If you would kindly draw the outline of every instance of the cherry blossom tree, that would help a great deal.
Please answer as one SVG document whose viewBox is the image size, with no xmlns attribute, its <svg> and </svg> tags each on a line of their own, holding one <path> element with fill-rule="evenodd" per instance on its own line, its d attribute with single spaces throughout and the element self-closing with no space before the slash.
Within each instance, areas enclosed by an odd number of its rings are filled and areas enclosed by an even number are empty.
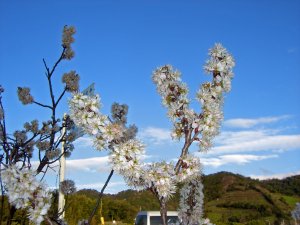
<svg viewBox="0 0 300 225">
<path fill-rule="evenodd" d="M 70 101 L 70 105 L 71 117 L 77 126 L 83 127 L 86 133 L 90 134 L 93 138 L 95 148 L 100 150 L 105 149 L 109 149 L 110 159 L 113 169 L 123 176 L 128 185 L 134 188 L 150 190 L 156 197 L 159 201 L 162 220 L 164 225 L 167 224 L 166 218 L 167 210 L 166 205 L 168 201 L 177 188 L 178 184 L 183 183 L 184 185 L 181 191 L 180 210 L 179 215 L 185 225 L 194 224 L 210 224 L 209 220 L 202 219 L 202 212 L 203 196 L 201 178 L 201 168 L 200 159 L 190 152 L 190 147 L 194 142 L 198 143 L 199 151 L 208 151 L 212 145 L 213 138 L 218 135 L 223 117 L 222 107 L 225 93 L 230 91 L 233 74 L 232 69 L 235 64 L 234 59 L 221 44 L 216 44 L 209 52 L 210 57 L 204 66 L 204 70 L 213 77 L 212 81 L 202 84 L 197 94 L 197 99 L 201 105 L 202 110 L 199 114 L 189 107 L 188 90 L 187 85 L 181 81 L 179 70 L 174 70 L 171 65 L 167 65 L 157 68 L 153 73 L 153 80 L 157 87 L 157 91 L 161 95 L 163 104 L 168 109 L 168 116 L 173 123 L 172 138 L 178 140 L 182 139 L 184 143 L 177 162 L 164 162 L 146 163 L 141 160 L 144 153 L 144 146 L 137 138 L 128 139 L 126 134 L 127 130 L 120 123 L 116 123 L 100 112 L 99 96 L 93 97 L 85 96 L 80 93 L 74 93 L 73 97 Z"/>
<path fill-rule="evenodd" d="M 212 145 L 213 138 L 218 134 L 223 116 L 222 110 L 224 93 L 230 91 L 234 64 L 233 58 L 221 44 L 216 44 L 209 52 L 210 57 L 204 67 L 205 71 L 212 75 L 212 81 L 201 85 L 197 94 L 197 99 L 201 105 L 201 113 L 190 109 L 187 85 L 181 81 L 181 74 L 170 65 L 161 66 L 155 70 L 152 77 L 173 125 L 172 137 L 176 140 L 183 140 L 183 145 L 179 152 L 178 161 L 146 163 L 142 160 L 145 153 L 145 145 L 136 138 L 137 129 L 135 125 L 127 125 L 128 106 L 114 103 L 111 109 L 111 117 L 100 113 L 101 104 L 99 95 L 93 96 L 86 96 L 79 92 L 79 75 L 74 71 L 63 74 L 62 81 L 65 85 L 58 98 L 55 98 L 52 80 L 55 70 L 62 60 L 71 60 L 74 55 L 71 45 L 74 41 L 75 28 L 66 26 L 63 31 L 62 44 L 62 53 L 51 69 L 43 59 L 49 88 L 50 104 L 41 103 L 32 96 L 28 87 L 18 87 L 19 100 L 24 104 L 35 104 L 50 111 L 50 120 L 43 122 L 41 128 L 37 120 L 25 124 L 23 130 L 15 131 L 12 135 L 8 132 L 5 121 L 6 117 L 2 101 L 2 94 L 5 90 L 0 86 L 0 145 L 1 185 L 2 195 L 7 194 L 13 210 L 18 209 L 26 209 L 29 214 L 29 219 L 36 224 L 40 224 L 45 218 L 60 223 L 56 218 L 47 218 L 46 213 L 50 206 L 50 194 L 46 189 L 45 184 L 37 180 L 36 175 L 42 173 L 46 174 L 48 169 L 63 155 L 68 156 L 72 152 L 75 135 L 71 130 L 73 122 L 93 138 L 94 147 L 99 150 L 108 150 L 112 170 L 100 194 L 100 198 L 114 171 L 122 175 L 129 186 L 139 189 L 146 189 L 151 191 L 159 201 L 162 220 L 164 225 L 166 225 L 167 207 L 167 202 L 177 190 L 179 184 L 183 185 L 180 202 L 179 215 L 184 225 L 205 224 L 210 224 L 209 220 L 203 218 L 203 196 L 201 178 L 201 166 L 200 159 L 189 149 L 193 143 L 198 143 L 199 151 L 208 151 Z M 72 92 L 72 97 L 69 102 L 70 114 L 63 119 L 57 118 L 57 107 L 66 92 Z M 39 164 L 35 172 L 31 165 L 33 150 L 37 150 L 39 158 Z M 59 148 L 64 140 L 64 152 L 60 153 Z M 67 133 L 63 132 L 63 127 L 67 127 Z M 8 224 L 11 224 L 12 213 Z M 88 224 L 93 215 L 92 211 Z M 70 191 L 75 188 L 70 187 Z"/>
</svg>

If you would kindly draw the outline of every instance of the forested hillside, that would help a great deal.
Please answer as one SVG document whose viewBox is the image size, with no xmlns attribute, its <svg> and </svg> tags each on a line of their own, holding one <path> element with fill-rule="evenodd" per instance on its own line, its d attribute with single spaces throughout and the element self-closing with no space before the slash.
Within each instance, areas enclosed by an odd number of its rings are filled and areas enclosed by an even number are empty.
<svg viewBox="0 0 300 225">
<path fill-rule="evenodd" d="M 294 209 L 296 202 L 300 202 L 300 176 L 295 176 L 280 180 L 275 179 L 266 181 L 260 181 L 234 174 L 225 172 L 221 172 L 203 177 L 205 200 L 205 216 L 210 218 L 212 222 L 218 225 L 233 224 L 237 225 L 240 224 L 248 225 L 279 224 L 284 221 L 287 224 L 293 224 L 290 212 Z M 159 210 L 159 204 L 150 191 L 139 191 L 127 190 L 114 195 L 104 195 L 101 210 L 99 209 L 92 223 L 93 225 L 100 224 L 100 216 L 102 215 L 107 222 L 114 220 L 121 221 L 128 224 L 133 224 L 135 216 L 139 210 Z M 66 219 L 69 225 L 75 225 L 80 220 L 87 219 L 94 206 L 98 195 L 98 191 L 85 189 L 79 191 L 68 197 L 67 204 Z M 176 193 L 168 205 L 168 210 L 176 210 L 180 196 Z M 17 212 L 19 222 L 24 218 L 25 212 Z M 51 212 L 56 210 L 55 201 Z"/>
<path fill-rule="evenodd" d="M 211 219 L 216 224 L 269 224 L 279 224 L 284 220 L 286 224 L 291 220 L 290 213 L 295 206 L 295 203 L 300 201 L 299 189 L 300 185 L 300 176 L 291 177 L 281 180 L 258 181 L 235 174 L 224 172 L 220 173 L 204 176 L 205 208 L 205 215 Z M 159 205 L 157 201 L 150 192 L 146 191 L 139 192 L 131 190 L 127 190 L 114 195 L 105 195 L 103 199 L 102 210 L 102 214 L 107 222 L 114 219 L 131 224 L 137 212 L 141 210 L 159 210 Z M 80 218 L 87 218 L 88 214 L 94 204 L 98 193 L 93 190 L 81 190 L 69 198 L 69 207 L 66 214 L 69 224 L 75 224 Z M 173 198 L 169 203 L 168 210 L 176 210 L 178 205 L 179 197 L 176 193 Z M 95 218 L 95 224 L 100 218 L 100 211 Z"/>
</svg>

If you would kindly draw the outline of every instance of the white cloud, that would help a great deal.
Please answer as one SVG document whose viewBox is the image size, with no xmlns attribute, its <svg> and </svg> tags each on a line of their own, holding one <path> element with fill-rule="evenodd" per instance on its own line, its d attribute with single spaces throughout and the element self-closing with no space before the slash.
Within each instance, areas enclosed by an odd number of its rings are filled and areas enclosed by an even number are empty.
<svg viewBox="0 0 300 225">
<path fill-rule="evenodd" d="M 76 148 L 93 148 L 93 141 L 91 137 L 83 136 L 84 137 L 80 137 L 73 142 L 75 143 L 73 143 Z"/>
<path fill-rule="evenodd" d="M 227 131 L 221 132 L 221 134 L 215 138 L 215 139 L 214 143 L 217 145 L 232 145 L 232 144 L 245 142 L 252 141 L 260 139 L 262 139 L 278 134 L 279 131 L 277 130 L 248 130 L 246 131 Z"/>
<path fill-rule="evenodd" d="M 105 157 L 97 157 L 82 159 L 66 160 L 66 166 L 68 171 L 72 171 L 74 170 L 78 171 L 95 172 L 106 172 L 110 171 L 109 160 L 108 156 L 103 156 Z"/>
<path fill-rule="evenodd" d="M 154 144 L 161 144 L 165 142 L 171 142 L 172 140 L 170 131 L 167 129 L 158 128 L 154 127 L 147 127 L 140 132 L 140 138 L 144 140 L 146 142 L 150 142 Z"/>
<path fill-rule="evenodd" d="M 249 136 L 242 136 L 239 141 L 238 137 L 240 133 L 236 131 L 237 137 L 233 135 L 231 139 L 225 139 L 223 144 L 222 141 L 218 141 L 220 145 L 212 148 L 207 154 L 220 154 L 238 152 L 266 151 L 270 150 L 275 151 L 285 151 L 299 149 L 300 147 L 300 135 L 297 134 L 293 135 L 267 135 L 261 132 L 257 132 L 257 136 L 253 135 Z"/>
<path fill-rule="evenodd" d="M 79 171 L 96 173 L 94 172 L 109 172 L 111 168 L 109 164 L 109 160 L 108 156 L 103 156 L 105 157 L 96 157 L 81 159 L 66 159 L 66 171 L 69 172 L 74 172 L 74 171 L 78 172 Z M 55 163 L 50 166 L 55 170 L 56 170 L 60 169 L 58 167 L 59 163 L 57 160 Z M 32 161 L 31 163 L 33 168 L 37 168 L 38 164 L 39 166 L 39 161 Z M 49 172 L 50 172 L 54 170 L 49 170 Z"/>
<path fill-rule="evenodd" d="M 242 128 L 249 128 L 253 127 L 257 125 L 274 123 L 284 119 L 286 119 L 290 117 L 289 115 L 282 115 L 284 116 L 272 117 L 264 117 L 252 119 L 244 118 L 239 118 L 231 119 L 224 121 L 224 125 L 229 127 Z"/>
<path fill-rule="evenodd" d="M 125 182 L 123 181 L 114 182 L 110 181 L 105 189 L 105 193 L 115 194 L 119 192 L 128 188 Z M 94 189 L 98 191 L 102 191 L 100 190 L 103 188 L 104 184 L 103 182 L 95 182 L 97 183 L 81 184 L 76 184 L 76 186 L 77 190 L 86 189 Z"/>
<path fill-rule="evenodd" d="M 282 173 L 269 175 L 250 175 L 251 178 L 255 179 L 264 180 L 277 178 L 275 179 L 283 179 L 287 177 L 298 175 L 300 175 L 300 169 L 299 171 L 286 173 Z"/>
<path fill-rule="evenodd" d="M 253 161 L 258 161 L 271 158 L 275 158 L 279 156 L 277 155 L 265 155 L 257 156 L 259 155 L 241 154 L 232 154 L 228 155 L 223 155 L 213 158 L 202 158 L 200 159 L 202 163 L 206 166 L 219 167 L 228 164 L 236 164 L 241 165 L 249 163 Z"/>
<path fill-rule="evenodd" d="M 79 189 L 93 189 L 98 190 L 100 191 L 103 187 L 105 183 L 103 182 L 95 182 L 97 183 L 80 184 L 76 184 L 76 188 Z M 109 182 L 107 187 L 106 192 L 110 192 L 109 190 L 113 189 L 115 187 L 122 186 L 126 186 L 125 182 L 121 181 L 117 182 Z"/>
</svg>

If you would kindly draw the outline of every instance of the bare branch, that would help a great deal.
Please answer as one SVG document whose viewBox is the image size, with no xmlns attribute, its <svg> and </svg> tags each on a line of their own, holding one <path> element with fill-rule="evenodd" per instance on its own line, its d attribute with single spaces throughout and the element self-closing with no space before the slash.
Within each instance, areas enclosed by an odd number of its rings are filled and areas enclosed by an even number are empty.
<svg viewBox="0 0 300 225">
<path fill-rule="evenodd" d="M 98 209 L 99 205 L 100 202 L 103 196 L 104 191 L 110 180 L 114 172 L 114 170 L 111 170 L 111 171 L 104 185 L 101 190 L 100 194 L 98 196 L 97 202 L 91 214 L 90 215 L 88 222 L 88 224 L 91 224 L 92 219 Z"/>
<path fill-rule="evenodd" d="M 55 106 L 57 106 L 62 98 L 66 92 L 66 87 L 64 87 L 64 89 L 60 96 L 59 97 L 55 104 Z"/>
<path fill-rule="evenodd" d="M 32 102 L 34 103 L 42 107 L 43 107 L 47 108 L 52 109 L 52 107 L 48 105 L 45 105 L 41 103 L 34 101 Z"/>
</svg>

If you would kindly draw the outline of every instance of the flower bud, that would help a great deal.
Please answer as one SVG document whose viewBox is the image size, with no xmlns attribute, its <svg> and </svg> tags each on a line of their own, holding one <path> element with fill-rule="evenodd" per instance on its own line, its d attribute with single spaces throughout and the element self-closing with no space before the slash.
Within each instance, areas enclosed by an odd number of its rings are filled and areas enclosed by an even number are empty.
<svg viewBox="0 0 300 225">
<path fill-rule="evenodd" d="M 34 100 L 33 96 L 30 93 L 30 88 L 24 87 L 25 88 L 18 87 L 18 90 L 17 91 L 19 100 L 25 105 L 27 104 L 31 104 Z"/>
</svg>

